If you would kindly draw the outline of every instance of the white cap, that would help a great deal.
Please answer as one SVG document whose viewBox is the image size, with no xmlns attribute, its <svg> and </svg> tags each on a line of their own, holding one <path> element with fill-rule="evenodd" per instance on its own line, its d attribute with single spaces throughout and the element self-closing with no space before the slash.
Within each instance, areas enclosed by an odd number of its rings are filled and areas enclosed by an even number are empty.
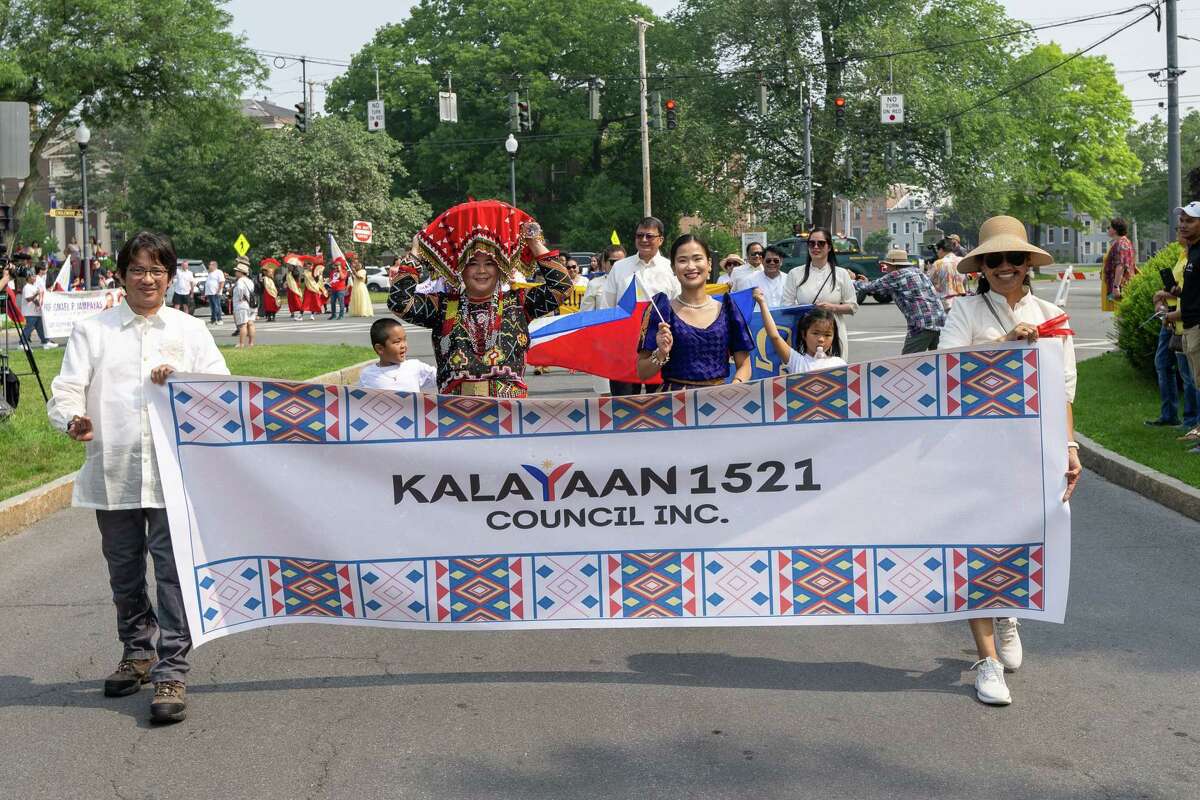
<svg viewBox="0 0 1200 800">
<path fill-rule="evenodd" d="M 1185 206 L 1177 207 L 1174 212 L 1176 216 L 1184 214 L 1194 218 L 1200 218 L 1200 201 L 1194 201 Z"/>
</svg>

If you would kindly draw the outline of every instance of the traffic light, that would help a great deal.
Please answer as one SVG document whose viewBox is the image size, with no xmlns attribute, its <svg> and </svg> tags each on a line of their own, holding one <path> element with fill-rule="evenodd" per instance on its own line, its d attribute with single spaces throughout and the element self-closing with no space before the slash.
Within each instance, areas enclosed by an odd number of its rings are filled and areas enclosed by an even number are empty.
<svg viewBox="0 0 1200 800">
<path fill-rule="evenodd" d="M 650 93 L 649 97 L 648 108 L 649 113 L 648 124 L 651 129 L 660 130 L 664 130 L 664 125 L 661 94 L 656 91 Z"/>
<path fill-rule="evenodd" d="M 295 116 L 295 122 L 297 130 L 303 133 L 307 131 L 308 120 L 306 110 L 306 103 L 303 102 L 295 104 L 296 113 Z"/>
<path fill-rule="evenodd" d="M 859 154 L 859 172 L 860 176 L 865 176 L 871 171 L 871 158 L 870 153 L 866 150 L 865 145 Z"/>
<path fill-rule="evenodd" d="M 889 142 L 885 158 L 885 167 L 889 172 L 895 170 L 897 166 L 897 148 L 895 142 Z"/>
<path fill-rule="evenodd" d="M 526 132 L 532 131 L 532 125 L 530 104 L 527 100 L 523 100 L 518 103 L 518 112 L 519 130 Z"/>
<path fill-rule="evenodd" d="M 594 120 L 601 120 L 601 115 L 600 96 L 604 83 L 601 79 L 593 77 L 589 82 L 588 99 L 589 119 Z"/>
<path fill-rule="evenodd" d="M 835 118 L 835 127 L 840 129 L 845 127 L 846 123 L 846 99 L 842 96 L 838 96 L 834 98 Z"/>
<path fill-rule="evenodd" d="M 516 91 L 508 93 L 509 113 L 509 129 L 513 132 L 518 132 L 522 131 L 519 104 L 520 106 L 519 95 Z"/>
<path fill-rule="evenodd" d="M 672 99 L 668 99 L 665 103 L 666 119 L 666 128 L 673 131 L 677 126 L 677 118 L 678 104 L 676 100 Z"/>
</svg>

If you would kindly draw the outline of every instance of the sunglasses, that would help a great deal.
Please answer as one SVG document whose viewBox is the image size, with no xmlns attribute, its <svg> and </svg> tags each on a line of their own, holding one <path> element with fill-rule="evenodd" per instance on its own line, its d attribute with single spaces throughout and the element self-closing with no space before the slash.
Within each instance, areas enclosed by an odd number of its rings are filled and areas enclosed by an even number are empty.
<svg viewBox="0 0 1200 800">
<path fill-rule="evenodd" d="M 992 253 L 986 254 L 983 258 L 984 264 L 990 268 L 995 269 L 1007 262 L 1010 266 L 1019 267 L 1024 265 L 1027 259 L 1028 254 L 1020 251 L 1002 253 Z"/>
<path fill-rule="evenodd" d="M 752 259 L 757 258 L 763 258 L 763 252 L 759 251 L 753 251 L 748 254 L 747 257 Z"/>
<path fill-rule="evenodd" d="M 659 234 L 651 233 L 644 233 L 640 232 L 635 234 L 635 239 L 640 240 L 652 240 L 657 239 L 662 237 Z"/>
<path fill-rule="evenodd" d="M 828 246 L 828 242 L 824 240 L 813 240 L 809 239 L 807 245 L 810 249 L 813 248 L 824 247 Z"/>
<path fill-rule="evenodd" d="M 764 259 L 764 264 L 782 264 L 782 259 L 775 257 L 774 257 Z"/>
</svg>

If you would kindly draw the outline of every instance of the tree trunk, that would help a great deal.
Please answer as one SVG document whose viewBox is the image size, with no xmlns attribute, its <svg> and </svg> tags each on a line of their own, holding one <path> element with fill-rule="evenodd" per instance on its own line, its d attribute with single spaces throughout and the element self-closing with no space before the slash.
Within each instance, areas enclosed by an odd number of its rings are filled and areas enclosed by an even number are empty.
<svg viewBox="0 0 1200 800">
<path fill-rule="evenodd" d="M 30 163 L 29 174 L 23 183 L 19 193 L 13 205 L 11 215 L 14 220 L 19 220 L 32 195 L 35 188 L 41 177 L 39 165 L 42 153 L 57 130 L 68 115 L 69 110 L 60 110 L 53 115 L 50 121 L 37 138 L 30 154 Z M 16 237 L 9 237 L 6 251 L 6 255 L 11 258 L 16 241 Z M 65 250 L 65 244 L 59 243 Z"/>
</svg>

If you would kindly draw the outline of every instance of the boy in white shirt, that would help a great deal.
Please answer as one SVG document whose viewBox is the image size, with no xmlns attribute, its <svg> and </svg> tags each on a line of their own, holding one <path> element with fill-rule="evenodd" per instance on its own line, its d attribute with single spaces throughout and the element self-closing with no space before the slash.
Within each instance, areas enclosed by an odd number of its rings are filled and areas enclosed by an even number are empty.
<svg viewBox="0 0 1200 800">
<path fill-rule="evenodd" d="M 408 345 L 406 332 L 402 324 L 394 319 L 386 318 L 375 321 L 371 326 L 370 333 L 372 345 L 379 358 L 378 363 L 369 365 L 361 371 L 359 387 L 418 393 L 437 393 L 436 368 L 418 360 L 406 360 Z"/>
</svg>

